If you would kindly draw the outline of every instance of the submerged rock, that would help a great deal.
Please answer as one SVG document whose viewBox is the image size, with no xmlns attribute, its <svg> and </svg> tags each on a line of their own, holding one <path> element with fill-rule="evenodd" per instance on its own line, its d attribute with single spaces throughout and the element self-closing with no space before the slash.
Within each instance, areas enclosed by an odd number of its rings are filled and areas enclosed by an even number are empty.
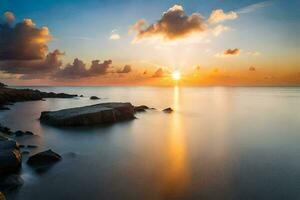
<svg viewBox="0 0 300 200">
<path fill-rule="evenodd" d="M 49 150 L 42 152 L 36 154 L 32 156 L 30 156 L 27 162 L 28 165 L 35 166 L 41 166 L 50 165 L 55 163 L 61 160 L 62 159 L 60 155 L 54 152 L 50 149 Z"/>
<path fill-rule="evenodd" d="M 30 131 L 24 131 L 26 132 L 19 130 L 14 133 L 16 137 L 29 136 L 35 135 Z"/>
<path fill-rule="evenodd" d="M 116 102 L 118 103 L 105 103 L 97 104 L 89 106 L 80 107 L 49 112 L 42 112 L 40 118 L 41 122 L 48 123 L 46 124 L 57 126 L 80 126 L 97 125 L 107 123 L 113 123 L 124 120 L 129 120 L 135 118 L 134 113 L 134 106 L 130 103 L 122 103 Z"/>
<path fill-rule="evenodd" d="M 164 108 L 163 112 L 168 113 L 174 112 L 173 111 L 173 109 L 169 107 L 165 109 Z"/>
<path fill-rule="evenodd" d="M 99 97 L 95 96 L 91 96 L 90 99 L 92 100 L 96 100 L 101 99 Z"/>
<path fill-rule="evenodd" d="M 9 173 L 17 171 L 21 166 L 22 162 L 22 156 L 20 151 L 19 146 L 17 142 L 12 140 L 4 140 L 0 141 L 0 176 L 3 175 L 5 175 Z"/>
</svg>

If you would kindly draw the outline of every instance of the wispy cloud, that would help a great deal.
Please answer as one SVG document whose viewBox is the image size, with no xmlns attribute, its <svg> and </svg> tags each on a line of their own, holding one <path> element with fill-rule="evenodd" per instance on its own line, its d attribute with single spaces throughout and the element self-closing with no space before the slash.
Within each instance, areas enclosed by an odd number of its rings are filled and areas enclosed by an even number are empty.
<svg viewBox="0 0 300 200">
<path fill-rule="evenodd" d="M 272 4 L 271 1 L 262 1 L 264 2 L 255 3 L 257 4 L 252 4 L 243 8 L 240 9 L 236 12 L 239 14 L 241 14 L 250 13 L 262 8 L 270 6 Z"/>
</svg>

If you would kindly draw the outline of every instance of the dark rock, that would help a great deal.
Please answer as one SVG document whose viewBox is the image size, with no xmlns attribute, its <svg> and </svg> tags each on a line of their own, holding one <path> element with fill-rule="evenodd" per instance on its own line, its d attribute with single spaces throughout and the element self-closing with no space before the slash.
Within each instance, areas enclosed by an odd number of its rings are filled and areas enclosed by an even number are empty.
<svg viewBox="0 0 300 200">
<path fill-rule="evenodd" d="M 4 106 L 0 106 L 0 110 L 10 110 L 10 108 Z"/>
<path fill-rule="evenodd" d="M 0 185 L 0 189 L 5 190 L 12 190 L 17 188 L 23 185 L 24 183 L 23 179 L 18 175 L 14 174 L 12 175 L 11 175 L 1 178 Z"/>
<path fill-rule="evenodd" d="M 62 159 L 60 155 L 54 152 L 51 149 L 46 151 L 38 153 L 32 156 L 30 156 L 27 162 L 28 165 L 35 166 L 39 166 L 50 165 L 55 163 L 61 160 Z"/>
<path fill-rule="evenodd" d="M 149 107 L 144 105 L 140 105 L 142 106 L 135 106 L 134 108 L 135 112 L 145 112 L 148 108 L 149 110 Z"/>
<path fill-rule="evenodd" d="M 1 82 L 0 83 L 0 88 L 6 87 L 7 85 Z"/>
<path fill-rule="evenodd" d="M 27 148 L 37 148 L 39 146 L 35 145 L 27 145 Z"/>
<path fill-rule="evenodd" d="M 0 132 L 8 134 L 11 134 L 11 132 L 9 128 L 4 126 L 1 126 L 0 124 Z"/>
<path fill-rule="evenodd" d="M 25 145 L 20 144 L 19 147 L 21 148 L 25 148 Z"/>
<path fill-rule="evenodd" d="M 92 100 L 96 100 L 101 99 L 99 97 L 95 96 L 91 96 L 90 99 Z"/>
<path fill-rule="evenodd" d="M 26 136 L 30 136 L 35 135 L 30 131 L 28 131 L 24 132 L 20 130 L 19 130 L 14 133 L 16 137 Z"/>
<path fill-rule="evenodd" d="M 14 133 L 16 137 L 20 137 L 24 135 L 26 133 L 20 130 L 19 130 Z"/>
<path fill-rule="evenodd" d="M 41 122 L 48 123 L 46 124 L 57 126 L 82 126 L 97 125 L 107 123 L 113 123 L 124 120 L 129 120 L 135 118 L 134 113 L 134 106 L 130 103 L 100 103 L 102 104 L 97 104 L 89 106 L 80 107 L 49 112 L 42 112 L 40 118 Z"/>
<path fill-rule="evenodd" d="M 16 172 L 21 166 L 22 162 L 22 158 L 18 143 L 12 140 L 6 140 L 4 141 L 0 141 L 0 176 L 5 175 L 9 173 Z"/>
<path fill-rule="evenodd" d="M 165 109 L 164 108 L 163 112 L 168 113 L 174 112 L 173 111 L 173 109 L 169 107 Z"/>
<path fill-rule="evenodd" d="M 80 95 L 80 97 L 85 97 L 82 95 Z"/>
</svg>

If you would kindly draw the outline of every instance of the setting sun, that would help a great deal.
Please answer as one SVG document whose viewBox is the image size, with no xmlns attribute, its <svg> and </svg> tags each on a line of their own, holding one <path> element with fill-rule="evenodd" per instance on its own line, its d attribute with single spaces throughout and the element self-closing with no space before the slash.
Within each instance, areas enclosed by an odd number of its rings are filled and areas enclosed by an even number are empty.
<svg viewBox="0 0 300 200">
<path fill-rule="evenodd" d="M 180 71 L 177 70 L 173 72 L 172 75 L 172 79 L 176 81 L 180 80 L 181 79 L 181 75 Z"/>
</svg>

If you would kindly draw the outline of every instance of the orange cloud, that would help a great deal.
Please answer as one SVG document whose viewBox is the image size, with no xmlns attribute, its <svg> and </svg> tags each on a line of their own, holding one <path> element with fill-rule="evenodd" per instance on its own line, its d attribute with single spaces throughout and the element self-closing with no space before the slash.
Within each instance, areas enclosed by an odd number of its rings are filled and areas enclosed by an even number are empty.
<svg viewBox="0 0 300 200">
<path fill-rule="evenodd" d="M 240 53 L 240 49 L 236 48 L 234 49 L 229 49 L 225 50 L 223 54 L 226 55 L 239 55 Z"/>
<path fill-rule="evenodd" d="M 11 23 L 15 20 L 15 17 L 13 13 L 8 11 L 4 13 L 4 17 L 6 22 Z"/>
<path fill-rule="evenodd" d="M 221 9 L 219 9 L 212 11 L 212 12 L 208 20 L 209 23 L 214 24 L 222 22 L 228 20 L 233 20 L 237 18 L 238 18 L 238 14 L 235 12 L 231 11 L 226 13 Z"/>
</svg>

